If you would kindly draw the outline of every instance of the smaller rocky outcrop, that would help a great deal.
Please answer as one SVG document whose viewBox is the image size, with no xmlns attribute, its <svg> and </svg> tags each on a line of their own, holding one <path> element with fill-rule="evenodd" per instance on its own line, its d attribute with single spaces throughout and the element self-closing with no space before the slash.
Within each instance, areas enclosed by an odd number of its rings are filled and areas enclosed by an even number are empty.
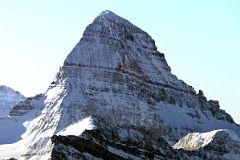
<svg viewBox="0 0 240 160">
<path fill-rule="evenodd" d="M 198 133 L 200 132 L 190 133 L 188 134 L 177 142 L 173 147 L 173 148 L 178 150 L 181 151 L 185 151 L 185 153 L 192 157 L 201 157 L 205 159 L 236 159 L 240 157 L 240 138 L 232 131 L 225 129 L 221 129 L 219 130 L 215 130 L 210 132 Z"/>
<path fill-rule="evenodd" d="M 212 116 L 219 120 L 221 120 L 226 121 L 231 123 L 235 123 L 231 116 L 223 110 L 221 109 L 220 108 L 219 102 L 215 100 L 207 100 L 207 99 L 204 95 L 203 91 L 201 90 L 199 90 L 199 93 L 197 95 L 199 104 L 201 109 L 202 109 L 203 113 L 207 114 L 207 112 L 209 112 L 213 115 Z"/>
</svg>

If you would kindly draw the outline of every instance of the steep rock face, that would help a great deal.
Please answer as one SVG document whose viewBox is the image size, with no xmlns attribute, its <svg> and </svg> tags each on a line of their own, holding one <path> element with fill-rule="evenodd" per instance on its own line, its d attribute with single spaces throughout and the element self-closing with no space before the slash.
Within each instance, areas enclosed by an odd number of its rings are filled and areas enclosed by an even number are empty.
<svg viewBox="0 0 240 160">
<path fill-rule="evenodd" d="M 70 91 L 69 97 L 74 97 L 73 93 L 78 95 L 82 98 L 75 99 L 76 103 L 71 105 L 87 114 L 98 114 L 102 117 L 107 119 L 113 123 L 120 125 L 119 123 L 133 124 L 137 126 L 149 126 L 154 125 L 155 129 L 158 123 L 153 123 L 167 121 L 167 124 L 179 134 L 174 134 L 178 139 L 188 132 L 193 130 L 204 131 L 214 129 L 222 126 L 221 121 L 224 121 L 223 126 L 231 126 L 230 129 L 233 129 L 240 133 L 239 129 L 234 123 L 230 115 L 221 110 L 217 101 L 208 101 L 201 90 L 197 95 L 192 87 L 180 80 L 170 72 L 171 70 L 166 61 L 164 55 L 158 51 L 153 40 L 148 34 L 124 19 L 109 11 L 105 11 L 96 18 L 86 29 L 83 36 L 79 42 L 68 56 L 56 77 L 55 83 L 58 84 L 64 82 L 68 91 Z M 173 120 L 177 113 L 185 118 Z M 162 136 L 169 134 L 171 132 L 161 132 Z M 206 121 L 212 121 L 216 119 L 216 122 L 209 123 Z M 66 107 L 67 110 L 71 110 L 71 107 Z M 191 118 L 192 123 L 188 123 Z M 114 115 L 113 117 L 108 115 Z"/>
<path fill-rule="evenodd" d="M 25 98 L 21 93 L 10 88 L 2 85 L 0 87 L 0 118 L 4 118 L 8 117 L 11 110 L 17 103 L 24 100 Z"/>
<path fill-rule="evenodd" d="M 21 154 L 21 159 L 47 159 L 51 157 L 55 160 L 57 155 L 68 156 L 74 155 L 90 159 L 94 157 L 102 158 L 93 154 L 95 148 L 101 148 L 101 151 L 112 157 L 125 158 L 124 155 L 139 158 L 152 158 L 163 159 L 164 156 L 175 159 L 179 156 L 190 160 L 190 156 L 183 151 L 174 151 L 170 145 L 175 144 L 178 140 L 189 132 L 198 131 L 208 131 L 221 128 L 231 129 L 240 135 L 240 129 L 228 114 L 221 110 L 217 101 L 208 101 L 201 90 L 197 95 L 192 87 L 180 80 L 173 74 L 165 59 L 164 54 L 157 51 L 154 41 L 148 34 L 124 19 L 109 11 L 105 11 L 96 18 L 86 29 L 81 39 L 68 56 L 55 78 L 41 100 L 29 99 L 15 107 L 11 114 L 13 118 L 26 115 L 36 108 L 41 108 L 41 113 L 37 112 L 37 116 L 28 123 L 22 141 L 26 148 L 25 152 Z M 83 132 L 83 134 L 74 134 L 74 136 L 62 135 L 63 130 L 74 124 L 78 124 L 84 119 L 89 116 L 93 117 L 96 130 Z M 88 148 L 81 148 L 81 144 L 87 147 Z M 131 144 L 134 147 L 131 153 Z M 135 152 L 141 155 L 136 157 Z M 83 141 L 78 143 L 75 140 Z"/>
</svg>

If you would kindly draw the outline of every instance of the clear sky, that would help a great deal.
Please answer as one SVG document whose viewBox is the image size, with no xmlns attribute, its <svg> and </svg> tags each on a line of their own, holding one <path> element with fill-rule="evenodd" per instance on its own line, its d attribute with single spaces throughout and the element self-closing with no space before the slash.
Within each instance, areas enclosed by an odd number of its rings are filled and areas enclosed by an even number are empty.
<svg viewBox="0 0 240 160">
<path fill-rule="evenodd" d="M 102 11 L 108 9 L 125 18 L 149 33 L 155 40 L 159 51 L 164 53 L 173 73 L 186 82 L 191 85 L 197 90 L 203 90 L 208 99 L 215 99 L 219 100 L 222 108 L 232 115 L 237 122 L 240 123 L 240 56 L 240 0 L 203 0 L 199 1 L 185 0 L 123 0 L 119 1 L 107 0 L 88 0 L 84 1 L 78 0 L 40 0 L 12 0 L 6 1 L 0 0 L 0 83 L 8 86 L 20 91 L 26 96 L 31 96 L 45 91 L 57 72 L 64 60 L 71 50 L 79 40 L 86 26 Z"/>
</svg>

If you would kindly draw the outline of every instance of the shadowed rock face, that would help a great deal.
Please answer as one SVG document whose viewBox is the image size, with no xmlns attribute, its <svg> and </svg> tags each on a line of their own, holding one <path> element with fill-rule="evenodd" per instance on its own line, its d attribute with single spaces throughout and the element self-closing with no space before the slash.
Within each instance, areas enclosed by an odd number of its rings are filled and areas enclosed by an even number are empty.
<svg viewBox="0 0 240 160">
<path fill-rule="evenodd" d="M 82 133 L 80 137 L 76 136 L 60 136 L 54 135 L 51 139 L 54 146 L 51 155 L 52 159 L 73 159 L 94 159 L 98 158 L 105 159 L 114 159 L 118 160 L 133 159 L 163 159 L 167 158 L 174 159 L 178 159 L 181 157 L 185 156 L 184 153 L 175 151 L 172 148 L 163 138 L 159 137 L 154 140 L 158 142 L 156 143 L 154 142 L 148 133 L 144 133 L 147 135 L 141 141 L 129 138 L 125 139 L 122 139 L 113 128 L 108 127 L 108 124 L 103 124 L 107 122 L 102 122 L 103 125 L 97 129 L 93 130 L 89 130 Z M 146 132 L 143 128 L 142 132 Z M 102 120 L 98 120 L 98 122 Z"/>
<path fill-rule="evenodd" d="M 231 131 L 227 130 L 218 130 L 207 133 L 190 133 L 185 137 L 180 140 L 177 144 L 172 147 L 162 138 L 160 138 L 157 140 L 159 144 L 157 147 L 150 141 L 148 139 L 144 139 L 140 142 L 129 139 L 124 141 L 119 138 L 118 136 L 114 135 L 109 136 L 104 133 L 107 130 L 101 129 L 96 129 L 98 130 L 86 131 L 79 137 L 77 136 L 60 136 L 54 135 L 51 139 L 53 144 L 54 144 L 51 156 L 54 160 L 62 159 L 66 160 L 71 159 L 94 159 L 98 158 L 105 159 L 172 159 L 183 159 L 187 160 L 193 159 L 198 160 L 205 159 L 220 160 L 235 159 L 239 159 L 240 155 L 240 140 L 236 134 Z M 205 141 L 207 142 L 200 142 Z"/>
<path fill-rule="evenodd" d="M 41 113 L 34 121 L 30 122 L 28 130 L 29 136 L 34 138 L 33 143 L 28 148 L 28 152 L 23 154 L 23 159 L 38 159 L 48 155 L 55 159 L 65 159 L 69 156 L 73 159 L 90 158 L 116 159 L 150 159 L 154 158 L 159 159 L 166 157 L 170 159 L 177 159 L 180 157 L 192 158 L 184 151 L 174 151 L 170 145 L 174 144 L 183 136 L 192 131 L 203 131 L 212 130 L 220 127 L 232 129 L 240 135 L 240 130 L 229 115 L 219 108 L 219 104 L 215 101 L 208 101 L 202 91 L 198 95 L 193 88 L 172 74 L 163 54 L 158 51 L 154 41 L 148 34 L 128 21 L 120 17 L 109 11 L 105 11 L 98 16 L 86 29 L 81 39 L 67 57 L 59 71 L 41 101 L 34 104 L 34 100 L 29 99 L 15 108 L 23 115 L 29 110 L 36 108 L 43 108 Z M 86 131 L 80 136 L 53 136 L 72 124 L 76 123 L 89 116 L 93 117 L 95 125 L 97 129 L 92 131 Z"/>
<path fill-rule="evenodd" d="M 72 136 L 52 136 L 52 140 L 54 144 L 53 150 L 51 155 L 52 159 L 78 159 L 82 158 L 87 159 L 91 156 L 92 158 L 113 159 L 117 160 L 134 159 L 161 159 L 168 158 L 175 159 L 180 158 L 180 154 L 172 149 L 164 139 L 161 139 L 162 147 L 160 148 L 155 148 L 150 144 L 139 144 L 139 142 L 130 141 L 120 142 L 116 143 L 116 139 L 105 137 L 103 135 L 98 129 L 94 131 L 87 131 L 80 136 L 82 137 Z"/>
</svg>

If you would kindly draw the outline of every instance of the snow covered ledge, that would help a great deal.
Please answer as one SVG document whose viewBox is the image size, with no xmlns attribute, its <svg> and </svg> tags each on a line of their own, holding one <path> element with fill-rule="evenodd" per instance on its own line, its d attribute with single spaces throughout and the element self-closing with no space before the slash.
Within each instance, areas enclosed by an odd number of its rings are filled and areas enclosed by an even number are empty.
<svg viewBox="0 0 240 160">
<path fill-rule="evenodd" d="M 184 137 L 179 140 L 173 147 L 175 149 L 180 149 L 188 151 L 203 151 L 209 155 L 211 155 L 215 156 L 220 153 L 220 157 L 237 160 L 240 159 L 240 139 L 237 135 L 237 134 L 230 130 L 224 129 L 221 129 L 217 130 L 212 130 L 214 131 L 199 133 L 201 132 L 189 133 Z"/>
<path fill-rule="evenodd" d="M 60 135 L 64 136 L 71 135 L 79 136 L 86 130 L 92 130 L 96 128 L 96 127 L 93 122 L 93 120 L 90 115 L 89 117 L 83 119 L 78 122 L 71 125 L 70 125 L 62 130 L 55 135 Z"/>
</svg>

